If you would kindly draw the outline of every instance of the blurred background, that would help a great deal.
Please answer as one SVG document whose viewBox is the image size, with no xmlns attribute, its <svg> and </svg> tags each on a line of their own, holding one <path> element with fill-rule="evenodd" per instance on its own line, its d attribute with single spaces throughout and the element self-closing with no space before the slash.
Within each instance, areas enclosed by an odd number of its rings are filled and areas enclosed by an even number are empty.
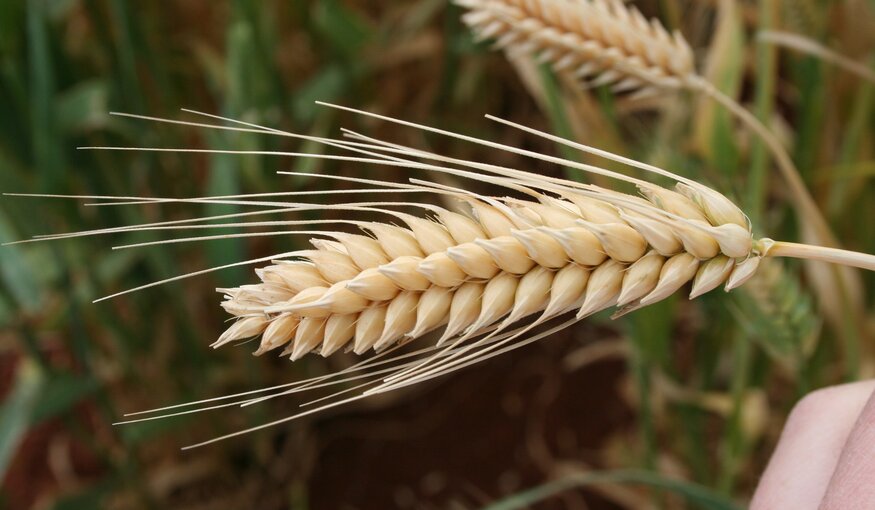
<svg viewBox="0 0 875 510">
<path fill-rule="evenodd" d="M 124 413 L 288 382 L 349 366 L 353 356 L 311 357 L 293 364 L 284 358 L 251 356 L 250 346 L 211 350 L 226 318 L 214 288 L 256 281 L 250 267 L 239 267 L 93 304 L 101 296 L 186 272 L 302 247 L 306 240 L 280 237 L 188 243 L 113 251 L 112 245 L 162 238 L 153 231 L 0 247 L 0 508 L 354 509 L 585 508 L 736 508 L 745 505 L 793 403 L 815 388 L 875 375 L 875 277 L 856 272 L 865 294 L 838 305 L 793 262 L 770 263 L 738 293 L 714 292 L 692 303 L 680 295 L 614 322 L 605 316 L 444 379 L 196 450 L 180 451 L 181 446 L 294 413 L 301 399 L 114 427 Z M 561 169 L 315 106 L 317 98 L 540 151 L 607 165 L 486 120 L 488 113 L 659 165 L 700 180 L 732 197 L 750 212 L 761 235 L 798 241 L 798 228 L 764 147 L 711 102 L 684 93 L 639 101 L 579 85 L 527 59 L 511 59 L 474 40 L 460 21 L 461 10 L 443 0 L 268 0 L 128 2 L 124 0 L 1 0 L 0 5 L 0 188 L 2 192 L 181 197 L 325 188 L 331 181 L 275 175 L 290 170 L 404 180 L 408 174 L 364 165 L 277 157 L 75 150 L 77 146 L 101 145 L 320 151 L 319 146 L 252 134 L 201 130 L 107 116 L 110 111 L 190 119 L 179 108 L 192 108 L 304 134 L 337 136 L 341 126 L 446 154 L 562 175 Z M 641 0 L 636 6 L 689 38 L 703 74 L 756 113 L 787 143 L 802 173 L 845 247 L 875 253 L 875 183 L 873 85 L 816 59 L 757 42 L 757 31 L 774 27 L 805 35 L 857 61 L 872 64 L 874 3 L 864 0 Z M 235 211 L 233 206 L 183 204 L 89 208 L 80 201 L 6 196 L 0 199 L 0 241 Z M 563 486 L 569 474 L 586 476 Z"/>
</svg>

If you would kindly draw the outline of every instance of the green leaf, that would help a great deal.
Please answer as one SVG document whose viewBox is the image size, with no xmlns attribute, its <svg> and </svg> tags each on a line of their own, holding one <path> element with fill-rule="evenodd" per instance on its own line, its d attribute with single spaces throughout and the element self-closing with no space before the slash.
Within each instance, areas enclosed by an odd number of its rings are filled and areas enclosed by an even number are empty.
<svg viewBox="0 0 875 510">
<path fill-rule="evenodd" d="M 55 501 L 51 508 L 54 510 L 75 510 L 89 508 L 102 508 L 101 503 L 103 499 L 109 492 L 115 488 L 116 484 L 113 480 L 104 480 L 100 482 L 72 495 L 65 496 Z"/>
<path fill-rule="evenodd" d="M 349 58 L 353 58 L 360 54 L 362 48 L 373 36 L 373 32 L 363 19 L 347 7 L 334 0 L 324 0 L 315 7 L 315 13 L 313 17 L 314 28 L 320 35 L 326 39 L 334 50 Z"/>
<path fill-rule="evenodd" d="M 99 388 L 99 381 L 90 377 L 67 373 L 57 373 L 44 383 L 39 396 L 32 410 L 30 418 L 31 423 L 35 424 L 62 414 Z"/>
<path fill-rule="evenodd" d="M 293 102 L 293 110 L 296 121 L 302 124 L 310 123 L 316 118 L 318 111 L 326 109 L 315 104 L 316 100 L 330 102 L 334 101 L 341 96 L 348 86 L 347 75 L 339 65 L 327 66 L 312 78 L 306 82 L 295 92 Z"/>
<path fill-rule="evenodd" d="M 8 323 L 11 319 L 12 313 L 12 306 L 4 296 L 0 293 L 0 324 L 4 324 Z"/>
<path fill-rule="evenodd" d="M 101 80 L 93 80 L 81 83 L 62 94 L 57 99 L 55 115 L 58 123 L 59 130 L 64 133 L 101 128 L 106 126 L 110 117 L 106 113 L 109 109 L 107 105 L 107 85 Z"/>
<path fill-rule="evenodd" d="M 483 510 L 510 510 L 526 508 L 536 503 L 572 489 L 601 484 L 622 484 L 645 485 L 681 496 L 688 502 L 696 507 L 711 510 L 740 510 L 741 507 L 723 496 L 717 494 L 702 486 L 679 480 L 668 478 L 652 472 L 631 470 L 594 472 L 568 476 L 513 495 L 507 498 L 488 506 Z"/>
<path fill-rule="evenodd" d="M 130 446 L 149 441 L 162 436 L 168 433 L 191 425 L 194 419 L 192 416 L 177 416 L 154 420 L 122 425 L 118 425 L 117 431 L 123 439 L 124 443 Z"/>
<path fill-rule="evenodd" d="M 14 386 L 9 396 L 0 408 L 0 480 L 4 479 L 7 468 L 20 442 L 26 433 L 32 411 L 35 407 L 40 396 L 40 391 L 45 382 L 44 376 L 34 363 L 29 361 L 23 361 L 17 373 Z"/>
<path fill-rule="evenodd" d="M 26 6 L 26 2 L 4 1 L 0 3 L 0 54 L 13 55 L 22 39 L 21 34 L 24 28 L 24 13 Z"/>
<path fill-rule="evenodd" d="M 42 303 L 41 285 L 28 262 L 29 258 L 25 253 L 31 254 L 34 250 L 23 249 L 21 245 L 0 246 L 0 279 L 7 291 L 23 310 L 35 311 Z M 7 242 L 14 239 L 12 228 L 8 223 L 6 216 L 0 215 L 0 238 Z"/>
<path fill-rule="evenodd" d="M 33 147 L 33 155 L 35 166 L 41 170 L 43 181 L 43 191 L 64 189 L 64 163 L 62 145 L 59 139 L 55 115 L 53 109 L 56 86 L 55 68 L 51 50 L 51 30 L 48 24 L 49 7 L 46 1 L 36 0 L 28 3 L 27 23 L 30 93 L 31 134 Z"/>
</svg>

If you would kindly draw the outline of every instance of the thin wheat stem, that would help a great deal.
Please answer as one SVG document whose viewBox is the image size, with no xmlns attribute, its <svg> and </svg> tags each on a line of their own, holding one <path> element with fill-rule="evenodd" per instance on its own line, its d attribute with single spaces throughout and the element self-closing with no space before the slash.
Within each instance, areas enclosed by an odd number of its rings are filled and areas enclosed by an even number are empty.
<svg viewBox="0 0 875 510">
<path fill-rule="evenodd" d="M 764 250 L 763 256 L 796 258 L 808 260 L 814 260 L 855 267 L 868 270 L 875 271 L 875 255 L 868 254 L 833 248 L 797 243 L 770 240 L 765 238 L 762 242 L 768 247 Z"/>
</svg>

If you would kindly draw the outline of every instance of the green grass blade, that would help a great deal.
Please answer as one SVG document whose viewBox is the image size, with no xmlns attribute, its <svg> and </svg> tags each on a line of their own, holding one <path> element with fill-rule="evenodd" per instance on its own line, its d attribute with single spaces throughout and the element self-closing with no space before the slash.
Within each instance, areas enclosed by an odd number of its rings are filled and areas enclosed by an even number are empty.
<svg viewBox="0 0 875 510">
<path fill-rule="evenodd" d="M 668 478 L 652 472 L 631 470 L 619 470 L 613 471 L 595 472 L 569 476 L 513 495 L 496 503 L 487 506 L 484 510 L 512 510 L 523 509 L 561 493 L 571 490 L 602 484 L 616 484 L 648 486 L 683 498 L 696 508 L 711 510 L 741 510 L 740 506 L 725 497 L 715 493 L 704 487 L 684 481 Z"/>
</svg>

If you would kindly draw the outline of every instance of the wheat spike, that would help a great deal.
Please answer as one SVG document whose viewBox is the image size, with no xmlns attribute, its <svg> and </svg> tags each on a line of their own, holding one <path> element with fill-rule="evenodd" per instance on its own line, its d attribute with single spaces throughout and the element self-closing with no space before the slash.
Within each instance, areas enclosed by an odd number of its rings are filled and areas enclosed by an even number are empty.
<svg viewBox="0 0 875 510">
<path fill-rule="evenodd" d="M 575 309 L 579 319 L 618 304 L 622 313 L 661 300 L 697 277 L 696 295 L 729 281 L 736 287 L 751 275 L 749 259 L 760 256 L 745 215 L 723 196 L 703 186 L 674 176 L 680 186 L 676 191 L 601 170 L 638 185 L 644 198 L 557 179 L 549 179 L 507 169 L 504 176 L 491 176 L 488 181 L 526 192 L 533 200 L 455 195 L 466 208 L 459 213 L 431 206 L 432 220 L 405 214 L 395 214 L 406 225 L 362 224 L 362 234 L 325 233 L 335 240 L 312 239 L 314 249 L 297 252 L 291 257 L 255 271 L 261 282 L 221 291 L 224 295 L 223 308 L 239 318 L 213 346 L 263 333 L 257 354 L 287 345 L 293 360 L 312 350 L 326 356 L 346 345 L 359 354 L 368 348 L 379 350 L 447 325 L 441 343 L 452 337 L 467 339 L 493 325 L 500 331 L 524 317 L 541 312 L 540 321 Z M 317 323 L 331 324 L 340 315 L 344 324 L 357 324 L 359 314 L 366 316 L 357 327 L 317 328 Z M 312 334 L 301 334 L 305 322 Z M 718 271 L 709 270 L 717 260 Z"/>
<path fill-rule="evenodd" d="M 285 338 L 303 343 L 301 348 L 291 348 L 295 359 L 308 349 L 326 356 L 346 344 L 358 354 L 369 348 L 380 349 L 418 337 L 434 329 L 446 327 L 438 345 L 451 338 L 468 339 L 491 326 L 501 331 L 524 317 L 538 313 L 540 322 L 576 308 L 578 319 L 616 305 L 620 315 L 663 299 L 691 281 L 693 298 L 724 284 L 728 290 L 738 287 L 754 274 L 761 256 L 790 253 L 795 245 L 753 239 L 748 219 L 729 199 L 709 188 L 660 170 L 677 182 L 674 190 L 600 169 L 584 168 L 637 184 L 643 196 L 633 196 L 559 179 L 546 179 L 520 171 L 467 162 L 469 167 L 490 168 L 497 173 L 487 181 L 523 192 L 532 200 L 477 196 L 458 192 L 454 196 L 464 207 L 461 213 L 431 206 L 432 220 L 399 213 L 403 226 L 384 224 L 362 225 L 363 234 L 336 236 L 337 243 L 314 240 L 315 250 L 300 251 L 293 259 L 258 270 L 261 283 L 224 291 L 224 307 L 249 327 L 231 326 L 221 343 L 250 336 L 256 324 L 266 328 L 291 314 L 328 321 L 335 315 L 366 314 L 364 325 L 341 335 L 328 332 L 321 342 Z M 304 291 L 284 285 L 285 280 L 298 281 L 307 276 L 314 285 Z M 258 354 L 280 345 L 274 338 L 263 336 Z M 434 170 L 473 177 L 465 171 L 434 166 Z M 407 155 L 429 158 L 427 154 L 407 148 Z M 280 304 L 275 297 L 293 295 Z M 263 309 L 253 308 L 253 302 L 263 303 Z M 268 320 L 252 322 L 254 315 Z M 285 277 L 264 277 L 282 273 Z"/>
<path fill-rule="evenodd" d="M 357 113 L 636 185 L 641 195 L 627 194 L 589 184 L 426 152 L 348 132 L 348 140 L 320 140 L 357 156 L 326 154 L 295 155 L 416 169 L 490 184 L 509 194 L 484 195 L 430 181 L 411 179 L 409 184 L 369 181 L 375 189 L 401 189 L 457 203 L 455 211 L 423 201 L 407 202 L 380 201 L 327 204 L 263 201 L 264 196 L 201 197 L 195 203 L 240 203 L 268 207 L 257 211 L 40 237 L 39 241 L 79 235 L 114 234 L 156 229 L 179 230 L 218 227 L 271 227 L 266 233 L 312 235 L 311 248 L 232 264 L 267 264 L 255 270 L 258 282 L 218 290 L 224 297 L 222 307 L 237 320 L 212 344 L 216 348 L 244 338 L 261 337 L 255 355 L 277 350 L 294 361 L 312 352 L 326 357 L 343 349 L 361 354 L 374 349 L 374 357 L 334 374 L 264 390 L 268 395 L 258 396 L 253 392 L 192 403 L 206 408 L 181 410 L 171 405 L 172 415 L 237 405 L 249 405 L 291 393 L 363 379 L 363 383 L 333 395 L 365 388 L 359 395 L 335 400 L 258 428 L 294 419 L 330 407 L 441 376 L 543 338 L 594 313 L 617 306 L 615 318 L 663 299 L 689 284 L 691 299 L 722 285 L 729 292 L 753 276 L 763 257 L 784 256 L 820 260 L 875 270 L 875 256 L 834 249 L 754 238 L 747 216 L 726 197 L 708 187 L 664 170 L 508 122 L 503 123 L 675 182 L 671 189 L 612 170 L 347 108 Z M 282 230 L 300 225 L 298 220 L 238 221 L 248 216 L 285 214 L 322 209 L 385 215 L 386 221 L 337 220 L 361 232 Z M 109 204 L 193 202 L 162 197 L 88 197 Z M 434 341 L 412 354 L 388 354 L 434 330 Z M 111 297 L 227 267 L 222 265 L 116 293 Z M 260 133 L 277 136 L 299 136 L 249 124 Z M 219 237 L 251 236 L 248 232 Z M 213 239 L 215 235 L 184 239 Z"/>
</svg>

